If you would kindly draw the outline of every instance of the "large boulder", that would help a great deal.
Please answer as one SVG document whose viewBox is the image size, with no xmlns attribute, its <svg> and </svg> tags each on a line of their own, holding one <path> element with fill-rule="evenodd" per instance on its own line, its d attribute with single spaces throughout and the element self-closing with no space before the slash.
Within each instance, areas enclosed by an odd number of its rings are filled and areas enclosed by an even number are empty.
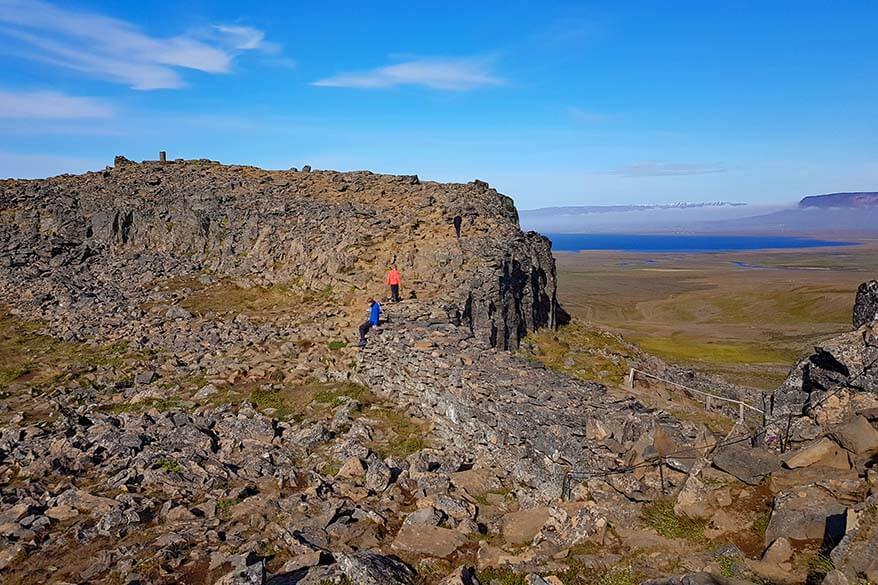
<svg viewBox="0 0 878 585">
<path fill-rule="evenodd" d="M 868 455 L 878 452 L 878 431 L 869 422 L 866 418 L 860 415 L 857 415 L 846 420 L 833 429 L 832 435 L 839 444 L 856 455 Z"/>
<path fill-rule="evenodd" d="M 414 585 L 415 571 L 397 558 L 386 556 L 369 550 L 361 550 L 348 555 L 341 555 L 338 562 L 341 569 L 350 582 L 362 585 Z"/>
<path fill-rule="evenodd" d="M 406 553 L 442 558 L 449 557 L 459 548 L 465 544 L 466 538 L 461 532 L 436 526 L 422 525 L 409 525 L 401 527 L 391 546 L 394 550 Z"/>
<path fill-rule="evenodd" d="M 878 319 L 878 280 L 871 280 L 861 284 L 858 289 L 856 296 L 853 312 L 853 324 L 854 328 L 858 328 L 864 325 L 869 324 Z"/>
<path fill-rule="evenodd" d="M 765 543 L 768 544 L 781 537 L 797 540 L 822 540 L 827 534 L 839 537 L 845 533 L 844 522 L 846 507 L 840 503 L 822 487 L 812 485 L 776 495 L 765 536 Z"/>
<path fill-rule="evenodd" d="M 713 455 L 713 464 L 720 469 L 751 485 L 755 485 L 761 482 L 763 478 L 781 467 L 781 459 L 772 451 L 761 448 L 752 448 L 744 444 L 738 443 L 719 448 Z"/>
<path fill-rule="evenodd" d="M 824 437 L 803 447 L 784 458 L 784 463 L 788 468 L 793 469 L 810 466 L 815 464 L 824 467 L 847 470 L 851 467 L 848 457 L 845 451 L 829 438 Z"/>
</svg>

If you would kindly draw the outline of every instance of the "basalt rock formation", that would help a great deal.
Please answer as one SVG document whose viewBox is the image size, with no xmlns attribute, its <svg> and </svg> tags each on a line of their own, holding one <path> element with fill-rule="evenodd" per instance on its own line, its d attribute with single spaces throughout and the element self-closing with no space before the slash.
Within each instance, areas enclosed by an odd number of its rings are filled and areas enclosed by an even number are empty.
<svg viewBox="0 0 878 585">
<path fill-rule="evenodd" d="M 857 291 L 853 312 L 853 325 L 855 329 L 878 320 L 878 281 L 872 280 L 860 285 Z"/>
<path fill-rule="evenodd" d="M 366 173 L 267 171 L 250 167 L 225 166 L 209 161 L 136 164 L 118 156 L 114 167 L 100 172 L 35 181 L 1 181 L 0 188 L 2 260 L 14 284 L 36 276 L 51 290 L 39 301 L 43 307 L 53 302 L 74 307 L 125 295 L 126 273 L 149 261 L 153 275 L 205 273 L 220 277 L 255 276 L 262 285 L 295 280 L 306 287 L 373 291 L 387 268 L 395 262 L 407 276 L 407 289 L 426 299 L 441 297 L 449 313 L 493 346 L 513 349 L 528 330 L 555 326 L 559 317 L 554 265 L 548 240 L 534 233 L 522 233 L 512 201 L 479 180 L 462 186 L 419 181 L 416 176 L 389 176 Z M 89 289 L 95 266 L 117 273 L 98 287 L 106 296 Z M 457 243 L 450 222 L 455 215 L 462 216 L 464 237 Z"/>
<path fill-rule="evenodd" d="M 874 313 L 878 284 L 874 280 L 863 283 L 858 289 L 853 311 L 855 330 L 828 340 L 815 348 L 815 352 L 796 365 L 780 388 L 766 397 L 766 411 L 771 422 L 769 436 L 781 437 L 788 435 L 794 440 L 805 440 L 813 438 L 820 432 L 820 425 L 834 423 L 858 412 L 878 407 L 878 322 Z"/>
</svg>

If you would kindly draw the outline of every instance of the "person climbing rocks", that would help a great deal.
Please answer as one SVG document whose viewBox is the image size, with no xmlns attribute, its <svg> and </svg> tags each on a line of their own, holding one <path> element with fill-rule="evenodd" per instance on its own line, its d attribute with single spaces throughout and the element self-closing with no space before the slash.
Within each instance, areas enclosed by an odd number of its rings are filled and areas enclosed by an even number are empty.
<svg viewBox="0 0 878 585">
<path fill-rule="evenodd" d="M 462 216 L 458 214 L 453 217 L 453 223 L 455 230 L 457 239 L 460 240 L 461 234 L 462 220 Z"/>
<path fill-rule="evenodd" d="M 380 323 L 381 306 L 376 300 L 370 297 L 367 302 L 369 307 L 369 318 L 359 326 L 359 347 L 363 349 L 366 345 L 366 335 L 373 327 L 377 327 Z"/>
<path fill-rule="evenodd" d="M 401 281 L 401 276 L 395 265 L 393 265 L 386 275 L 385 282 L 390 287 L 391 295 L 391 302 L 395 303 L 400 301 L 399 292 Z"/>
</svg>

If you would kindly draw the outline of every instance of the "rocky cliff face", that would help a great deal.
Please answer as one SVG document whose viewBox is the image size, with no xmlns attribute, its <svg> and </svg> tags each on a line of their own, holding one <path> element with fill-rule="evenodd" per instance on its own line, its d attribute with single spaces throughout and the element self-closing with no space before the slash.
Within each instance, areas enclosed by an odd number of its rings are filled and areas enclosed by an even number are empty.
<svg viewBox="0 0 878 585">
<path fill-rule="evenodd" d="M 38 301 L 42 307 L 87 305 L 108 289 L 123 289 L 132 284 L 125 271 L 137 274 L 145 261 L 154 276 L 199 272 L 221 277 L 248 276 L 261 285 L 294 281 L 310 289 L 351 290 L 379 294 L 384 271 L 395 261 L 407 279 L 405 289 L 423 299 L 443 299 L 449 315 L 495 346 L 514 349 L 526 331 L 556 324 L 558 312 L 554 264 L 547 239 L 520 231 L 513 202 L 478 180 L 465 186 L 422 182 L 413 176 L 386 176 L 363 172 L 271 172 L 249 167 L 229 167 L 206 161 L 134 164 L 120 157 L 114 167 L 101 172 L 36 181 L 0 181 L 0 239 L 3 259 L 12 283 L 36 276 L 46 281 L 47 291 Z M 463 239 L 456 241 L 451 222 L 455 214 L 463 217 Z M 84 273 L 120 272 L 101 283 Z"/>
<path fill-rule="evenodd" d="M 853 311 L 854 330 L 831 339 L 815 348 L 815 352 L 796 365 L 783 385 L 766 399 L 766 411 L 772 421 L 770 435 L 781 437 L 787 435 L 798 441 L 814 438 L 820 431 L 820 426 L 837 422 L 853 414 L 878 407 L 878 322 L 875 317 L 877 281 L 868 281 L 859 286 Z"/>
</svg>

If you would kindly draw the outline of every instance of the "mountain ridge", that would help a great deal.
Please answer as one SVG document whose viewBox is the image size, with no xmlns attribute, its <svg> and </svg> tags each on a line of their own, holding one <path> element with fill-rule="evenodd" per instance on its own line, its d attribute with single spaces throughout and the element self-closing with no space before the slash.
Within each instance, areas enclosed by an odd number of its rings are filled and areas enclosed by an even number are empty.
<svg viewBox="0 0 878 585">
<path fill-rule="evenodd" d="M 798 207 L 803 209 L 814 208 L 851 208 L 878 207 L 878 192 L 840 192 L 820 195 L 805 196 L 799 203 Z"/>
</svg>

